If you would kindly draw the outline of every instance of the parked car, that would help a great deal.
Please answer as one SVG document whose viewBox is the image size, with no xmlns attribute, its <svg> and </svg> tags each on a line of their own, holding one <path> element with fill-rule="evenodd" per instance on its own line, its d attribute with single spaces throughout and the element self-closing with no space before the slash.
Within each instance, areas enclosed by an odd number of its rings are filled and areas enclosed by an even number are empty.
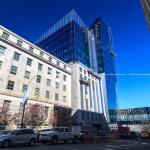
<svg viewBox="0 0 150 150">
<path fill-rule="evenodd" d="M 39 141 L 40 134 L 47 131 L 51 131 L 51 129 L 42 129 L 44 130 L 40 130 L 36 132 L 37 134 L 37 141 Z"/>
<path fill-rule="evenodd" d="M 81 134 L 77 132 L 71 132 L 69 128 L 65 127 L 55 127 L 57 128 L 53 128 L 49 131 L 47 131 L 40 133 L 40 135 L 39 139 L 42 143 L 49 142 L 56 144 L 58 141 L 62 141 L 67 142 L 67 141 L 72 140 L 75 144 L 77 141 L 77 140 L 81 138 L 81 136 L 80 138 Z"/>
<path fill-rule="evenodd" d="M 0 131 L 0 135 L 2 135 L 6 134 L 10 132 L 10 130 L 6 130 L 4 131 Z"/>
<path fill-rule="evenodd" d="M 141 132 L 140 137 L 143 138 L 150 138 L 150 133 L 146 132 L 142 131 L 144 132 Z"/>
<path fill-rule="evenodd" d="M 0 136 L 0 146 L 5 147 L 3 148 L 7 148 L 13 145 L 21 144 L 25 144 L 34 145 L 36 144 L 36 140 L 37 136 L 34 131 L 35 130 L 29 129 L 19 129 L 11 131 L 6 134 Z"/>
</svg>

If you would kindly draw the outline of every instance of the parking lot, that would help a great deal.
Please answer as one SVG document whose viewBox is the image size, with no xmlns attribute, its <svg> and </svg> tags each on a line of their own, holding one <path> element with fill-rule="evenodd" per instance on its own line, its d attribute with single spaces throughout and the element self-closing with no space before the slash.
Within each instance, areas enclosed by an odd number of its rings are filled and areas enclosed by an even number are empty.
<svg viewBox="0 0 150 150">
<path fill-rule="evenodd" d="M 150 140 L 120 140 L 118 141 L 114 141 L 102 143 L 94 144 L 75 143 L 77 144 L 70 143 L 64 144 L 65 143 L 60 143 L 56 145 L 46 144 L 42 144 L 38 143 L 34 146 L 18 146 L 10 148 L 4 149 L 7 150 L 27 150 L 25 149 L 32 150 L 54 150 L 52 149 L 59 150 L 67 150 L 65 149 L 72 150 L 150 150 Z"/>
</svg>

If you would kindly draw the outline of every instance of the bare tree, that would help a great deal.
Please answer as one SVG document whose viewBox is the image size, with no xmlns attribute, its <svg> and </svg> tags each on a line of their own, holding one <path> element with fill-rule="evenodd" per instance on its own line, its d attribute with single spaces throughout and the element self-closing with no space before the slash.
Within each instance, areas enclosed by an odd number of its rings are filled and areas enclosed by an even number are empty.
<svg viewBox="0 0 150 150">
<path fill-rule="evenodd" d="M 58 118 L 58 114 L 57 110 L 53 109 L 52 109 L 50 113 L 49 122 L 52 127 L 56 127 L 57 126 Z"/>
<path fill-rule="evenodd" d="M 13 113 L 9 111 L 10 110 L 3 108 L 5 107 L 1 107 L 0 110 L 0 124 L 2 125 L 6 125 L 12 121 L 13 119 Z"/>
<path fill-rule="evenodd" d="M 43 106 L 39 104 L 29 104 L 26 106 L 24 118 L 24 122 L 25 126 L 28 126 L 34 128 L 38 126 L 40 126 L 45 122 L 46 118 L 44 111 L 44 106 Z"/>
</svg>

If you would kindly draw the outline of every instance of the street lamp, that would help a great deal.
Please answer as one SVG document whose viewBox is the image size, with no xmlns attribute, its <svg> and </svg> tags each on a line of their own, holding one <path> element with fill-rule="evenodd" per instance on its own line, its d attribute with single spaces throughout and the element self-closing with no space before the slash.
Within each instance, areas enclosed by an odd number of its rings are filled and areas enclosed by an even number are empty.
<svg viewBox="0 0 150 150">
<path fill-rule="evenodd" d="M 29 90 L 29 86 L 32 80 L 36 77 L 38 76 L 36 75 L 32 77 L 29 82 L 25 91 L 24 92 L 22 103 L 23 105 L 23 109 L 21 123 L 21 128 L 24 128 L 24 119 L 25 107 L 28 101 Z"/>
</svg>

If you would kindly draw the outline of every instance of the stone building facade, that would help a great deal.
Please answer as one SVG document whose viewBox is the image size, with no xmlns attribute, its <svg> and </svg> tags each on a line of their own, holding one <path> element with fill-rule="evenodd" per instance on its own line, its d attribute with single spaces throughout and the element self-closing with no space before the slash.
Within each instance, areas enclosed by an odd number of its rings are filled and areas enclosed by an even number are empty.
<svg viewBox="0 0 150 150">
<path fill-rule="evenodd" d="M 44 105 L 46 110 L 44 111 L 49 112 L 55 106 L 60 106 L 68 108 L 71 108 L 71 67 L 67 64 L 58 59 L 26 40 L 5 28 L 0 25 L 0 106 L 1 108 L 5 107 L 9 108 L 10 111 L 14 112 L 18 112 L 21 104 L 24 91 L 28 85 L 29 93 L 29 98 L 28 103 L 36 103 Z"/>
</svg>

